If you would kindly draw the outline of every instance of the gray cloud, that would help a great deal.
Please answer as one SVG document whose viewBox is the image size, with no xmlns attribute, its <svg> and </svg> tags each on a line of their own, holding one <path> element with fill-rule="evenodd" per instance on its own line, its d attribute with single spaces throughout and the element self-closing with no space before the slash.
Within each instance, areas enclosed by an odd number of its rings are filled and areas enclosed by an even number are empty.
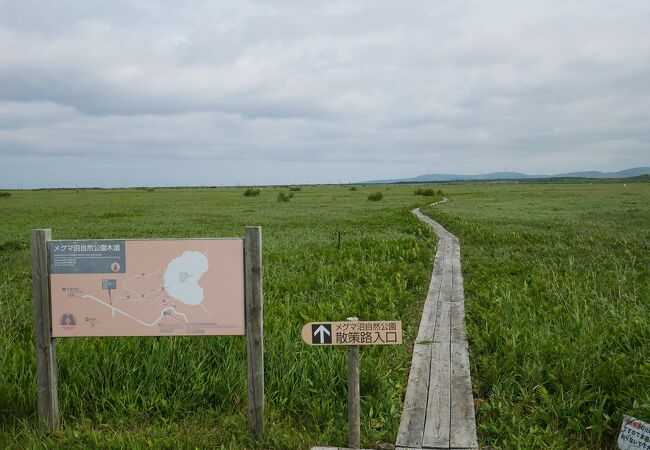
<svg viewBox="0 0 650 450">
<path fill-rule="evenodd" d="M 151 184 L 182 183 L 194 173 L 209 184 L 327 181 L 407 176 L 433 171 L 463 173 L 508 169 L 538 173 L 590 169 L 613 170 L 649 164 L 650 96 L 650 8 L 646 1 L 601 1 L 525 3 L 503 0 L 489 5 L 477 1 L 417 2 L 298 2 L 290 0 L 239 2 L 227 6 L 201 1 L 186 3 L 122 0 L 118 2 L 52 2 L 0 1 L 0 156 L 0 187 L 89 182 L 87 178 L 58 177 L 51 167 L 109 165 L 122 174 L 119 183 L 139 184 L 136 167 L 157 166 L 149 180 Z M 111 184 L 111 176 L 92 178 L 93 184 Z"/>
</svg>

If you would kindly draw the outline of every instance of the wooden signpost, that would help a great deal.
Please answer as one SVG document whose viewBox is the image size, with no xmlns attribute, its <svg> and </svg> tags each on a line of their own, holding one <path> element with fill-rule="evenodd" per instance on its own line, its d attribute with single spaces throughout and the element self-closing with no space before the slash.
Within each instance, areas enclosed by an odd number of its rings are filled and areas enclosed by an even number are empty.
<svg viewBox="0 0 650 450">
<path fill-rule="evenodd" d="M 35 339 L 37 382 L 38 414 L 43 429 L 50 432 L 58 430 L 60 425 L 58 398 L 56 354 L 56 342 L 52 335 L 48 266 L 47 243 L 51 238 L 51 230 L 45 229 L 43 230 L 34 230 L 31 235 L 32 253 L 33 288 L 35 327 Z"/>
<path fill-rule="evenodd" d="M 32 257 L 38 404 L 39 420 L 44 431 L 53 432 L 60 428 L 58 401 L 56 355 L 56 338 L 98 336 L 245 335 L 247 339 L 249 418 L 249 430 L 256 438 L 263 435 L 264 394 L 262 256 L 261 227 L 245 227 L 245 239 L 122 240 L 52 240 L 50 229 L 32 230 Z"/>
<path fill-rule="evenodd" d="M 344 322 L 310 322 L 303 326 L 301 334 L 302 338 L 307 344 L 317 346 L 339 346 L 344 345 L 348 346 L 348 445 L 352 448 L 360 448 L 360 384 L 359 380 L 360 358 L 360 345 L 394 345 L 402 343 L 402 326 L 401 321 L 360 321 L 355 317 L 350 317 Z"/>
</svg>

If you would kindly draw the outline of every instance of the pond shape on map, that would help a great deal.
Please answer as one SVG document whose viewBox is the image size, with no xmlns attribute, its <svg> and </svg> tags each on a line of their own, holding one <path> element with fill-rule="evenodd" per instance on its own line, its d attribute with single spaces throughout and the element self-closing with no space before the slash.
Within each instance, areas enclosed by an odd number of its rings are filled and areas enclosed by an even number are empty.
<svg viewBox="0 0 650 450">
<path fill-rule="evenodd" d="M 167 293 L 183 303 L 190 305 L 198 305 L 204 300 L 204 293 L 203 289 L 199 284 L 200 278 L 207 272 L 209 265 L 208 258 L 203 253 L 195 251 L 185 251 L 182 255 L 173 259 L 169 264 L 164 274 L 164 286 Z"/>
</svg>

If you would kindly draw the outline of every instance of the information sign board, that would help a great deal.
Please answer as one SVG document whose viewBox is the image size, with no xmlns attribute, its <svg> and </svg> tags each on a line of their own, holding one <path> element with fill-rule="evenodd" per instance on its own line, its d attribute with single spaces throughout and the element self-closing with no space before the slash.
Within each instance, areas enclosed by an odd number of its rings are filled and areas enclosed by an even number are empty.
<svg viewBox="0 0 650 450">
<path fill-rule="evenodd" d="M 650 424 L 630 416 L 624 415 L 623 422 L 617 442 L 619 449 L 624 450 L 650 450 Z"/>
<path fill-rule="evenodd" d="M 341 322 L 311 322 L 303 326 L 301 336 L 306 343 L 312 345 L 394 345 L 402 343 L 402 325 L 401 321 L 345 321 Z"/>
<path fill-rule="evenodd" d="M 52 323 L 52 337 L 96 336 L 224 335 L 244 335 L 244 294 L 243 239 L 186 239 L 182 240 L 57 240 L 48 242 Z"/>
</svg>

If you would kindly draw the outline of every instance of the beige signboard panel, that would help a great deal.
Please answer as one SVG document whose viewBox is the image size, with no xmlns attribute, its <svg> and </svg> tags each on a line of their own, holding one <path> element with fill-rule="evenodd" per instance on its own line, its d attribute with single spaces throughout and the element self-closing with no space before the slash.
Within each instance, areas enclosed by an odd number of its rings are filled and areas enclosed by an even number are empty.
<svg viewBox="0 0 650 450">
<path fill-rule="evenodd" d="M 244 300 L 243 239 L 188 239 L 184 240 L 98 240 L 52 241 L 48 244 L 53 337 L 102 336 L 223 335 L 244 335 Z"/>
<path fill-rule="evenodd" d="M 401 321 L 347 321 L 343 322 L 311 322 L 304 325 L 301 331 L 301 337 L 308 345 L 395 345 L 402 344 L 402 325 Z"/>
</svg>

